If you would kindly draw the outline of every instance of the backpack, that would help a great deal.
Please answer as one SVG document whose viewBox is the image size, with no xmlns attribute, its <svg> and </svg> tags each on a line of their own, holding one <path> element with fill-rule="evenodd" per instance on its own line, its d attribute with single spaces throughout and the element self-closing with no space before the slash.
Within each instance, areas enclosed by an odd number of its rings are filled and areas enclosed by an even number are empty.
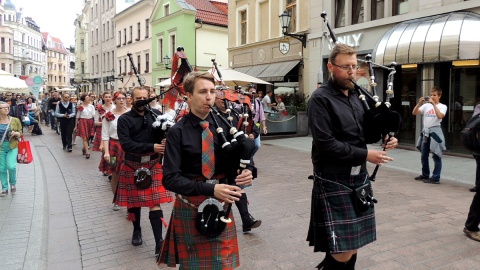
<svg viewBox="0 0 480 270">
<path fill-rule="evenodd" d="M 476 115 L 470 119 L 464 128 L 460 133 L 460 138 L 465 148 L 469 150 L 473 153 L 476 154 L 480 154 L 480 114 Z"/>
</svg>

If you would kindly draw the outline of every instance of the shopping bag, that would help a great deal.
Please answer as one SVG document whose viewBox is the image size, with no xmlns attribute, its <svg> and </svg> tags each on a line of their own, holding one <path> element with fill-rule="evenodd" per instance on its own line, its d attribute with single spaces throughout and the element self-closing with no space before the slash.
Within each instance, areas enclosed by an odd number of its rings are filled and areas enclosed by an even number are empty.
<svg viewBox="0 0 480 270">
<path fill-rule="evenodd" d="M 28 164 L 32 162 L 33 160 L 33 158 L 29 141 L 25 141 L 22 135 L 19 140 L 18 146 L 17 163 L 22 164 Z"/>
</svg>

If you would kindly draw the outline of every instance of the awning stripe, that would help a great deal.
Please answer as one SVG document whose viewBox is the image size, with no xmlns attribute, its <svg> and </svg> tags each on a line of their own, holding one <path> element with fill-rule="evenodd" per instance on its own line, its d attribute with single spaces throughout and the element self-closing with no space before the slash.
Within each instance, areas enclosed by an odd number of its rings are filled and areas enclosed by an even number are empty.
<svg viewBox="0 0 480 270">
<path fill-rule="evenodd" d="M 398 64 L 442 62 L 446 61 L 480 59 L 480 36 L 478 32 L 480 28 L 480 15 L 472 12 L 456 12 L 452 13 L 439 15 L 407 21 L 396 25 L 386 32 L 382 38 L 378 41 L 373 53 L 374 61 L 380 64 L 387 65 L 391 62 L 397 62 Z"/>
</svg>

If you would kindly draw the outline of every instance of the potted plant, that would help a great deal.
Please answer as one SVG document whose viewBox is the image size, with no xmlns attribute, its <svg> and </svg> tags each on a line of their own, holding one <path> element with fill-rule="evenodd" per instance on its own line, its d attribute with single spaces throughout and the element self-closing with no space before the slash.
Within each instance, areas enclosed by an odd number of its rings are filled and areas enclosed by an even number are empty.
<svg viewBox="0 0 480 270">
<path fill-rule="evenodd" d="M 289 115 L 297 115 L 297 135 L 303 136 L 307 136 L 309 132 L 308 127 L 308 123 L 306 111 L 307 109 L 309 96 L 299 92 L 295 91 L 295 93 L 288 95 L 284 97 L 284 103 L 289 106 L 290 109 L 287 109 Z"/>
</svg>

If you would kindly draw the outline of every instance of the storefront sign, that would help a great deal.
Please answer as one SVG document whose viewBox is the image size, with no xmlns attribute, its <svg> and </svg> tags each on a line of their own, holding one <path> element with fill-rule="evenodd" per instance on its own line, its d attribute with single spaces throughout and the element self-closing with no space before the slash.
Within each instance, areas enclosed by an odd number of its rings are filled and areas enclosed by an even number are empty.
<svg viewBox="0 0 480 270">
<path fill-rule="evenodd" d="M 352 47 L 359 47 L 360 45 L 360 39 L 362 38 L 363 34 L 364 33 L 356 33 L 358 34 L 354 34 L 343 36 L 338 36 L 337 38 L 339 43 L 347 44 L 348 45 Z M 333 43 L 331 39 L 329 43 L 329 47 L 330 51 L 333 47 Z"/>
</svg>

